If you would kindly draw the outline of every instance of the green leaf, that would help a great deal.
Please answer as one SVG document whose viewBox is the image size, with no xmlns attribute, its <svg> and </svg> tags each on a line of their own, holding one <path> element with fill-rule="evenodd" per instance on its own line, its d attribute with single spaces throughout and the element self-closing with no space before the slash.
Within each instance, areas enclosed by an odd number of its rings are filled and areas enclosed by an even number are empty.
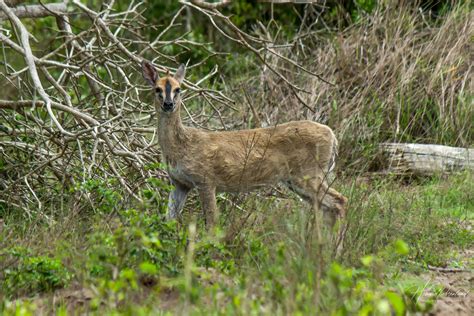
<svg viewBox="0 0 474 316">
<path fill-rule="evenodd" d="M 375 259 L 374 256 L 370 255 L 368 255 L 361 258 L 361 260 L 362 264 L 367 267 L 369 267 L 374 260 Z"/>
<path fill-rule="evenodd" d="M 142 262 L 139 267 L 141 272 L 150 275 L 155 275 L 159 272 L 158 271 L 157 267 L 153 264 L 149 262 Z"/>
<path fill-rule="evenodd" d="M 397 316 L 401 315 L 405 315 L 405 304 L 403 298 L 397 293 L 389 291 L 387 291 L 385 295 L 389 301 L 395 312 Z"/>
<path fill-rule="evenodd" d="M 390 313 L 390 305 L 388 301 L 386 300 L 380 300 L 376 305 L 378 311 L 383 315 L 389 315 Z"/>
<path fill-rule="evenodd" d="M 403 240 L 397 239 L 399 240 L 396 240 L 394 245 L 395 247 L 396 252 L 400 255 L 407 255 L 409 252 L 409 247 Z"/>
<path fill-rule="evenodd" d="M 135 273 L 132 269 L 128 269 L 127 267 L 127 269 L 123 269 L 120 273 L 120 277 L 121 277 L 127 280 L 134 280 L 135 278 Z"/>
</svg>

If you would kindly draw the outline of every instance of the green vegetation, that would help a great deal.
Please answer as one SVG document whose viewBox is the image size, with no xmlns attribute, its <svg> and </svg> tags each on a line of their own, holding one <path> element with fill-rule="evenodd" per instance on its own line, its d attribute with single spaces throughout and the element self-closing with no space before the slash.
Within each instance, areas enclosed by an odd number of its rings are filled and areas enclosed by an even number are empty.
<svg viewBox="0 0 474 316">
<path fill-rule="evenodd" d="M 219 231 L 207 233 L 198 219 L 197 233 L 192 229 L 195 216 L 190 216 L 181 223 L 163 221 L 163 215 L 150 205 L 135 205 L 134 209 L 119 210 L 111 216 L 111 210 L 101 209 L 95 214 L 59 217 L 50 225 L 40 222 L 19 222 L 6 217 L 7 229 L 3 229 L 0 239 L 3 249 L 0 255 L 8 266 L 2 266 L 3 313 L 8 315 L 20 309 L 45 312 L 75 309 L 85 311 L 127 314 L 154 313 L 162 309 L 179 313 L 186 311 L 192 314 L 304 314 L 318 312 L 342 315 L 359 313 L 363 315 L 412 312 L 428 310 L 440 289 L 436 284 L 426 285 L 418 275 L 426 265 L 472 268 L 472 263 L 462 261 L 462 250 L 472 248 L 474 237 L 466 219 L 472 218 L 472 173 L 463 173 L 451 177 L 404 185 L 395 179 L 369 181 L 341 187 L 351 200 L 345 246 L 339 258 L 334 259 L 328 239 L 321 244 L 309 237 L 314 229 L 306 226 L 308 215 L 306 206 L 290 197 L 266 198 L 249 195 L 241 204 L 242 210 L 233 209 L 230 196 L 221 196 L 222 223 L 230 219 L 235 222 L 249 216 L 248 222 L 233 243 L 225 245 L 219 241 Z M 86 301 L 78 305 L 79 297 L 59 291 L 50 292 L 61 287 L 90 290 Z M 430 297 L 422 296 L 430 290 Z"/>
<path fill-rule="evenodd" d="M 39 292 L 49 291 L 66 286 L 71 276 L 65 268 L 59 259 L 52 259 L 46 256 L 32 256 L 28 248 L 13 247 L 7 249 L 3 255 L 10 257 L 14 263 L 12 268 L 7 267 L 4 271 L 4 281 L 3 288 L 7 295 L 22 295 Z"/>
<path fill-rule="evenodd" d="M 118 0 L 110 12 L 108 26 L 134 56 L 151 60 L 165 68 L 189 61 L 187 79 L 194 84 L 210 74 L 199 86 L 202 90 L 182 89 L 188 113 L 182 113 L 187 125 L 212 129 L 239 129 L 266 126 L 290 120 L 307 119 L 322 122 L 334 129 L 340 144 L 335 188 L 350 199 L 343 250 L 336 256 L 334 242 L 302 200 L 280 187 L 239 195 L 219 194 L 220 225 L 212 232 L 205 229 L 198 200 L 192 192 L 180 221 L 166 221 L 169 186 L 154 135 L 148 133 L 156 123 L 151 93 L 147 92 L 136 62 L 121 51 L 85 13 L 71 14 L 71 26 L 83 49 L 92 42 L 91 56 L 80 56 L 76 49 L 70 61 L 79 70 L 68 72 L 48 64 L 40 74 L 45 89 L 59 103 L 67 99 L 44 77 L 48 72 L 62 83 L 74 109 L 93 118 L 105 126 L 115 151 L 140 153 L 140 160 L 115 154 L 89 123 L 57 109 L 57 117 L 66 129 L 78 134 L 78 138 L 66 138 L 58 131 L 44 107 L 0 108 L 0 315 L 72 314 L 111 315 L 159 315 L 163 314 L 222 315 L 402 315 L 428 312 L 446 289 L 433 278 L 426 278 L 431 269 L 474 269 L 472 254 L 474 247 L 474 176 L 472 171 L 419 179 L 379 174 L 378 144 L 382 142 L 417 142 L 472 147 L 474 143 L 473 71 L 472 64 L 473 40 L 472 5 L 466 1 L 415 1 L 402 5 L 397 1 L 356 0 L 352 1 L 326 1 L 326 7 L 239 1 L 219 10 L 244 32 L 272 43 L 283 60 L 267 50 L 269 44 L 257 46 L 260 55 L 222 35 L 203 13 L 185 9 L 178 1 L 153 1 L 138 9 L 140 14 L 121 15 L 130 3 Z M 0 84 L 4 100 L 38 100 L 22 56 L 2 41 L 0 48 Z M 58 30 L 54 16 L 23 22 L 37 40 L 30 40 L 38 58 L 58 48 L 55 58 L 67 56 L 63 37 Z M 91 90 L 86 72 L 98 82 L 100 91 L 107 99 L 103 105 Z M 143 49 L 170 24 L 177 11 L 175 23 L 152 50 Z M 0 22 L 0 32 L 7 30 L 12 41 L 20 43 L 7 20 Z M 278 70 L 290 83 L 308 92 L 299 93 L 268 67 Z M 216 26 L 233 36 L 229 25 L 216 18 Z M 87 1 L 89 7 L 102 12 L 102 2 Z M 223 241 L 229 231 L 238 232 L 228 243 Z M 235 103 L 223 98 L 211 98 L 219 93 L 231 97 Z M 122 73 L 110 65 L 111 61 L 123 67 Z M 329 84 L 307 72 L 320 74 Z M 145 19 L 154 27 L 145 27 Z"/>
</svg>

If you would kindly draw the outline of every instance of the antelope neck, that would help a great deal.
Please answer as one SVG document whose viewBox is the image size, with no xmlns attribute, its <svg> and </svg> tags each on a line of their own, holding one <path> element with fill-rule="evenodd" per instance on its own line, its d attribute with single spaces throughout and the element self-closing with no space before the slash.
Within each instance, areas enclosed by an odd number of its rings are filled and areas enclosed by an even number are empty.
<svg viewBox="0 0 474 316">
<path fill-rule="evenodd" d="M 186 140 L 186 136 L 185 129 L 182 123 L 180 115 L 179 106 L 174 112 L 168 113 L 159 112 L 159 123 L 158 130 L 159 144 L 166 156 L 172 155 L 176 153 L 179 148 L 183 148 Z"/>
</svg>

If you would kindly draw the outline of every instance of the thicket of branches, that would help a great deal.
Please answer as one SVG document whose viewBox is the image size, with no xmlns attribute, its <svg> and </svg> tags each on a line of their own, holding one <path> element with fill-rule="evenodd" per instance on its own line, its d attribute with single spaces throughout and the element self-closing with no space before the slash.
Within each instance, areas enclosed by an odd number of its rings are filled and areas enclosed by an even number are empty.
<svg viewBox="0 0 474 316">
<path fill-rule="evenodd" d="M 272 13 L 268 21 L 254 21 L 253 26 L 243 28 L 222 12 L 232 11 L 232 4 L 227 1 L 212 4 L 201 1 L 181 1 L 176 12 L 165 12 L 168 17 L 164 25 L 149 25 L 144 17 L 149 6 L 141 1 L 132 1 L 127 7 L 109 0 L 100 8 L 92 8 L 77 0 L 60 3 L 25 5 L 20 1 L 0 1 L 1 84 L 3 90 L 0 94 L 0 210 L 22 210 L 21 214 L 49 219 L 48 210 L 60 209 L 77 212 L 86 207 L 98 208 L 109 199 L 122 201 L 154 199 L 162 182 L 152 180 L 167 176 L 159 164 L 159 148 L 156 144 L 156 122 L 152 96 L 140 74 L 140 63 L 144 58 L 152 60 L 161 74 L 187 62 L 189 53 L 200 52 L 188 65 L 189 71 L 209 69 L 184 82 L 184 119 L 188 125 L 210 129 L 227 129 L 266 126 L 293 119 L 310 119 L 329 124 L 339 134 L 343 165 L 365 170 L 378 141 L 393 140 L 434 142 L 464 146 L 472 145 L 472 60 L 474 24 L 468 5 L 456 6 L 438 20 L 412 3 L 402 7 L 395 1 L 375 7 L 369 15 L 362 10 L 354 23 L 345 29 L 324 22 L 328 11 L 325 1 L 306 6 L 298 13 L 299 27 L 289 33 Z M 241 73 L 223 74 L 218 67 L 201 67 L 213 63 L 214 57 L 222 55 L 213 48 L 224 46 L 191 37 L 191 12 L 213 30 L 212 37 L 228 44 L 243 54 L 224 55 Z M 47 35 L 34 33 L 37 19 L 49 19 Z M 150 30 L 158 34 L 149 41 Z"/>
<path fill-rule="evenodd" d="M 159 192 L 151 179 L 166 176 L 159 166 L 159 149 L 156 145 L 154 108 L 146 85 L 140 74 L 140 63 L 145 58 L 151 59 L 162 74 L 182 62 L 180 53 L 169 53 L 169 46 L 179 47 L 181 52 L 201 48 L 206 44 L 186 39 L 184 32 L 180 34 L 174 29 L 181 26 L 175 21 L 189 9 L 203 15 L 224 38 L 241 46 L 252 53 L 265 64 L 262 54 L 266 51 L 276 52 L 279 48 L 272 46 L 272 42 L 249 34 L 241 30 L 226 16 L 216 10 L 217 6 L 198 1 L 181 1 L 182 6 L 170 20 L 168 25 L 159 26 L 159 33 L 152 41 L 148 41 L 145 31 L 152 29 L 142 17 L 147 5 L 139 1 L 132 1 L 125 10 L 115 11 L 114 1 L 106 2 L 99 12 L 77 0 L 60 3 L 22 6 L 21 1 L 6 1 L 0 0 L 2 27 L 0 34 L 3 69 L 1 75 L 5 93 L 10 99 L 0 98 L 1 133 L 0 142 L 2 157 L 0 203 L 4 209 L 21 209 L 31 218 L 37 213 L 48 219 L 47 210 L 59 207 L 71 211 L 78 211 L 86 205 L 77 201 L 87 201 L 95 208 L 106 202 L 103 193 L 98 201 L 91 193 L 94 189 L 115 188 L 109 199 L 118 198 L 113 194 L 120 194 L 125 204 L 129 198 L 144 200 L 142 192 L 146 190 Z M 224 129 L 226 124 L 220 115 L 220 109 L 232 107 L 233 100 L 219 91 L 206 87 L 206 81 L 219 72 L 215 67 L 211 72 L 202 74 L 197 82 L 185 81 L 183 101 L 189 123 L 205 128 L 205 122 L 214 116 L 219 118 Z M 41 46 L 27 26 L 33 19 L 52 15 L 57 23 L 50 28 L 50 36 L 43 40 L 49 41 L 50 51 L 37 52 L 34 46 Z M 213 110 L 211 114 L 189 112 L 185 106 L 195 98 Z M 296 95 L 301 90 L 269 63 L 269 67 Z M 189 70 L 205 61 L 215 53 L 210 52 L 196 63 L 188 65 Z M 284 61 L 296 65 L 294 61 L 278 56 Z M 73 198 L 65 198 L 70 192 Z"/>
</svg>

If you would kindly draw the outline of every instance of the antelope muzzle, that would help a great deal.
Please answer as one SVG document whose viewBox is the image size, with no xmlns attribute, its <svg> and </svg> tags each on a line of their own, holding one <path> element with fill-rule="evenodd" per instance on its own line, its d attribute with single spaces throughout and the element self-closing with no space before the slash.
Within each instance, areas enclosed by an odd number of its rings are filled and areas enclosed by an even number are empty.
<svg viewBox="0 0 474 316">
<path fill-rule="evenodd" d="M 165 100 L 162 105 L 162 110 L 165 112 L 173 112 L 174 110 L 175 105 L 173 101 L 169 101 Z"/>
</svg>

